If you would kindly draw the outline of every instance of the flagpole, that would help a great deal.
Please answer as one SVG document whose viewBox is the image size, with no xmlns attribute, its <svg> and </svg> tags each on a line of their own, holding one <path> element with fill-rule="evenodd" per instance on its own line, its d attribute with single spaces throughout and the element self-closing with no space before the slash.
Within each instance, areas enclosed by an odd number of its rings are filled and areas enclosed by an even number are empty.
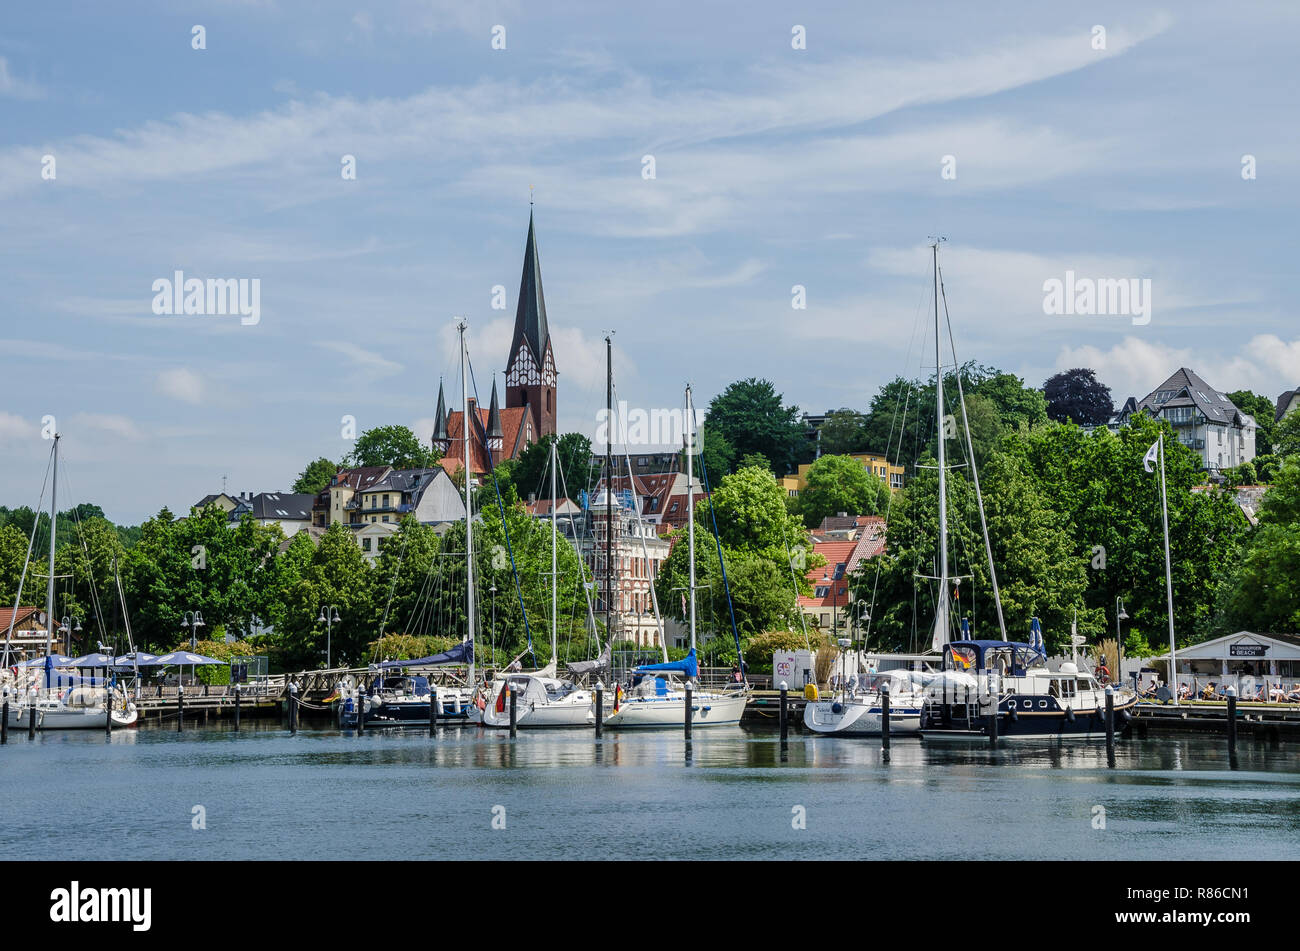
<svg viewBox="0 0 1300 951">
<path fill-rule="evenodd" d="M 1163 430 L 1159 437 L 1159 450 L 1161 477 L 1162 519 L 1164 536 L 1167 602 L 1170 654 L 1170 686 L 1174 705 L 1178 705 L 1178 692 L 1173 598 L 1167 503 L 1167 492 Z"/>
</svg>

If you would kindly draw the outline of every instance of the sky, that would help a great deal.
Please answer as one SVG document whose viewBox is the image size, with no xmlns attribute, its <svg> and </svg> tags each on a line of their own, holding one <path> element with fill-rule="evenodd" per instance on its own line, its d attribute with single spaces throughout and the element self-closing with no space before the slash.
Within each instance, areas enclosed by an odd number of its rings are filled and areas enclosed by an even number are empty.
<svg viewBox="0 0 1300 951">
<path fill-rule="evenodd" d="M 0 398 L 0 505 L 36 505 L 49 453 L 47 415 L 61 434 L 60 501 L 94 501 L 116 522 L 137 523 L 166 506 L 179 515 L 206 493 L 287 490 L 308 461 L 349 451 L 345 417 L 363 429 L 396 422 L 429 433 L 440 379 L 460 402 L 455 317 L 467 318 L 469 350 L 482 400 L 507 359 L 531 197 L 559 380 L 559 428 L 594 435 L 604 397 L 604 335 L 612 329 L 618 396 L 634 408 L 679 408 L 687 381 L 701 406 L 737 378 L 766 377 L 800 411 L 866 407 L 879 386 L 896 375 L 929 375 L 930 235 L 945 236 L 940 258 L 959 357 L 1014 372 L 1035 386 L 1061 368 L 1092 366 L 1120 403 L 1188 365 L 1216 387 L 1276 395 L 1300 384 L 1300 332 L 1294 292 L 1300 6 L 1289 3 L 997 3 L 849 3 L 653 4 L 291 0 L 6 4 L 0 27 L 0 339 L 8 373 Z M 259 281 L 258 317 L 155 313 L 155 281 L 185 277 Z M 1045 313 L 1045 282 L 1083 279 L 1136 281 L 1150 288 L 1150 315 Z M 492 307 L 495 286 L 505 286 L 505 310 Z"/>
</svg>

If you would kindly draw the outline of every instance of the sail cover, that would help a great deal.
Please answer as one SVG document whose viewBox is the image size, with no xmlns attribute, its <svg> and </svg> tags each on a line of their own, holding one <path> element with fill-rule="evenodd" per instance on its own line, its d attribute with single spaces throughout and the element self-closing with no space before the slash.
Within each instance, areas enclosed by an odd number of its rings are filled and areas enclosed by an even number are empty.
<svg viewBox="0 0 1300 951">
<path fill-rule="evenodd" d="M 609 645 L 607 644 L 602 650 L 598 658 L 594 660 L 570 662 L 565 665 L 569 671 L 576 676 L 586 675 L 609 667 L 611 658 Z"/>
<path fill-rule="evenodd" d="M 695 649 L 691 648 L 687 656 L 680 661 L 645 665 L 634 668 L 635 672 L 651 672 L 655 671 L 680 672 L 691 678 L 698 678 L 698 664 Z"/>
<path fill-rule="evenodd" d="M 473 660 L 473 646 L 469 641 L 465 641 L 442 653 L 421 658 L 404 660 L 392 660 L 382 662 L 376 666 L 380 669 L 435 666 L 467 663 Z"/>
</svg>

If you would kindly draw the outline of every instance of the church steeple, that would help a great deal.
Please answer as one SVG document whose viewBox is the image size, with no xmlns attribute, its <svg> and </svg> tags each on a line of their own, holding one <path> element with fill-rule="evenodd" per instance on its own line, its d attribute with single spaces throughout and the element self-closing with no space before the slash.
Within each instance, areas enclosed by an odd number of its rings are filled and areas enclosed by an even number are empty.
<svg viewBox="0 0 1300 951">
<path fill-rule="evenodd" d="M 513 339 L 507 367 L 506 386 L 506 407 L 528 406 L 531 410 L 538 437 L 555 433 L 556 403 L 556 373 L 543 293 L 533 214 L 531 210 L 518 299 Z"/>
<path fill-rule="evenodd" d="M 499 449 L 503 434 L 498 401 L 496 380 L 494 375 L 492 387 L 489 414 L 487 428 L 487 436 L 490 447 Z M 492 440 L 495 440 L 497 445 L 492 447 Z"/>
<path fill-rule="evenodd" d="M 440 379 L 437 407 L 431 441 L 434 447 L 445 453 L 450 442 L 448 434 L 447 417 L 442 379 Z"/>
</svg>

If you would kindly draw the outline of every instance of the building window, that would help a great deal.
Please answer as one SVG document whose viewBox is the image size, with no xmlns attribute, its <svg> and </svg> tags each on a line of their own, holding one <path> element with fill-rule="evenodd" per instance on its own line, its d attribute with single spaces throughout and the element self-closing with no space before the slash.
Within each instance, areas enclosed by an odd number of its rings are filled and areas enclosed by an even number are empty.
<svg viewBox="0 0 1300 951">
<path fill-rule="evenodd" d="M 372 548 L 371 542 L 371 538 L 362 538 L 362 548 L 363 552 L 370 552 Z"/>
<path fill-rule="evenodd" d="M 389 494 L 383 494 L 382 504 L 385 508 L 389 507 Z"/>
</svg>

